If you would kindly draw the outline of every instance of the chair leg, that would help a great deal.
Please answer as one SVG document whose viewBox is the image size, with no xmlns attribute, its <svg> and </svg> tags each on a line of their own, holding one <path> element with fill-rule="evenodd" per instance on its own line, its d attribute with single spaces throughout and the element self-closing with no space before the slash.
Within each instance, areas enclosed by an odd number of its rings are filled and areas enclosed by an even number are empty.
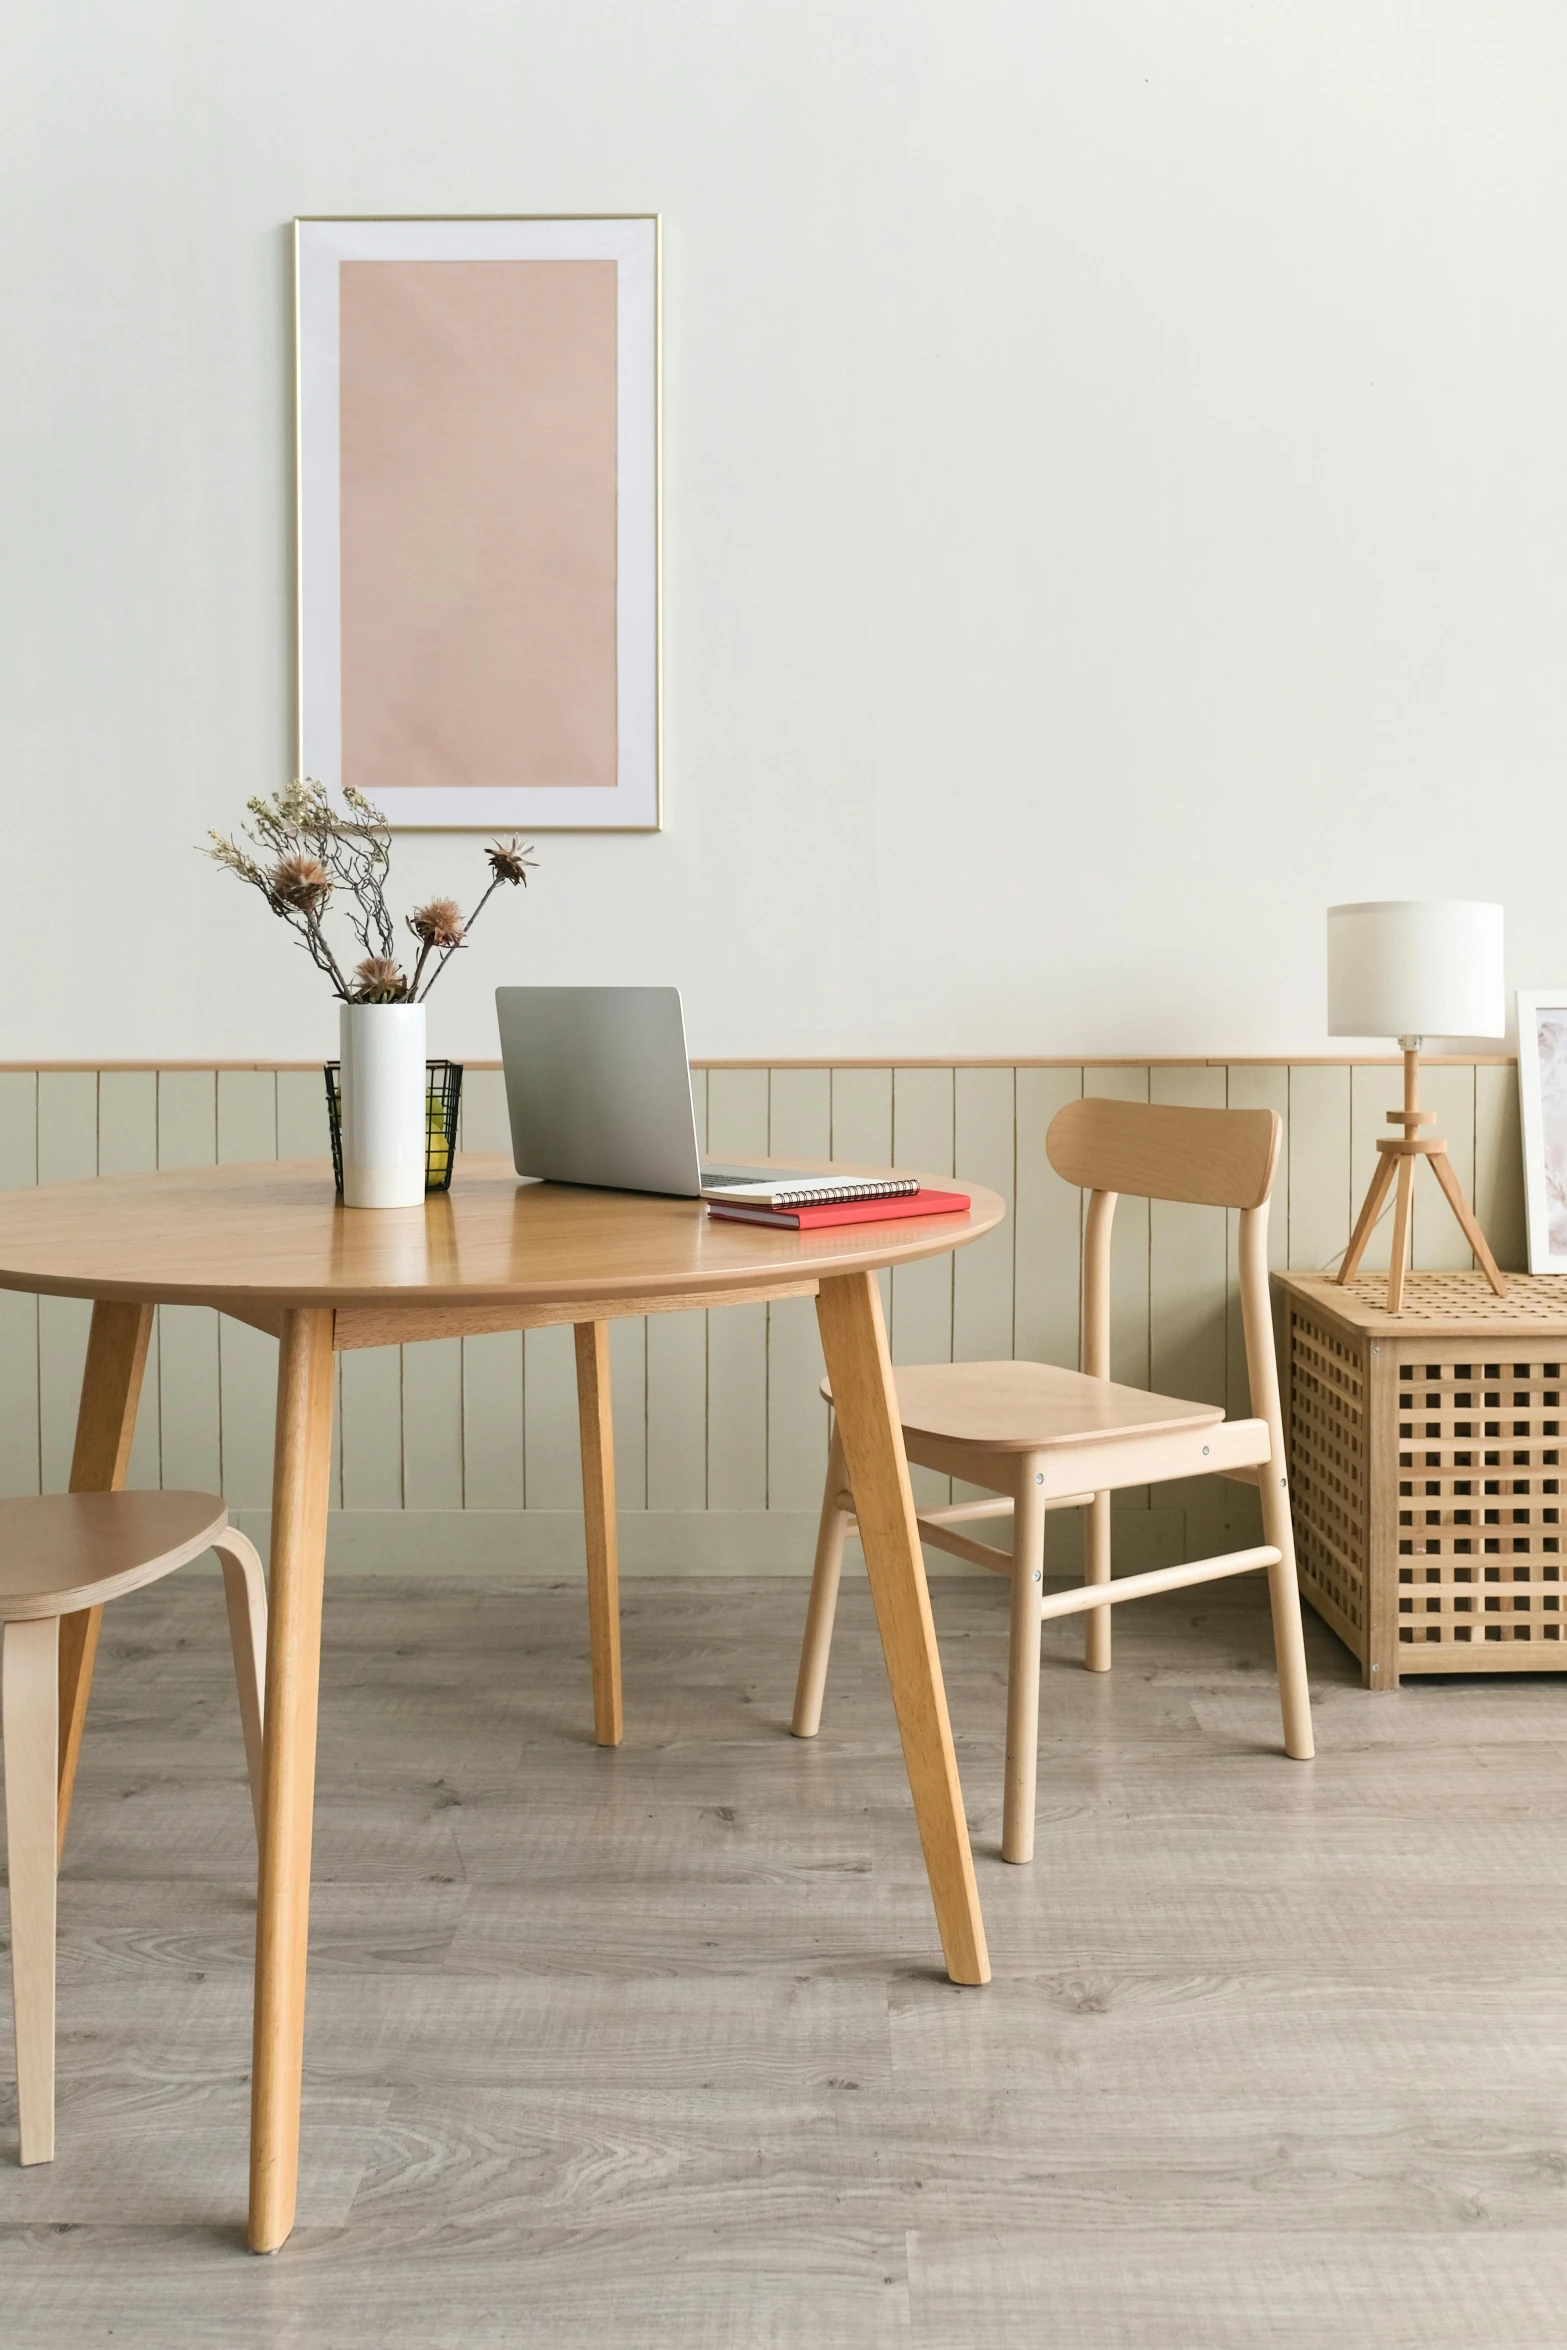
<svg viewBox="0 0 1567 2350">
<path fill-rule="evenodd" d="M 0 1734 L 3 1740 L 14 2013 L 21 2164 L 51 2162 L 54 2151 L 55 1936 L 56 1928 L 59 1618 L 48 1618 L 7 1624 L 0 1668 Z"/>
<path fill-rule="evenodd" d="M 1037 1769 L 1042 1583 L 1046 1516 L 1033 1455 L 1020 1459 L 1015 1500 L 1009 1648 L 1002 1857 L 1013 1864 L 1026 1864 L 1033 1857 Z"/>
<path fill-rule="evenodd" d="M 1268 1570 L 1271 1609 L 1286 1755 L 1304 1761 L 1314 1757 L 1309 1688 L 1288 1486 L 1278 1459 L 1260 1469 L 1264 1539 L 1282 1552 L 1281 1562 Z"/>
<path fill-rule="evenodd" d="M 1112 1550 L 1111 1493 L 1096 1493 L 1085 1514 L 1084 1539 L 1087 1583 L 1108 1583 L 1111 1578 Z M 1112 1657 L 1112 1609 L 1108 1605 L 1085 1615 L 1085 1669 L 1100 1673 L 1110 1672 Z"/>
<path fill-rule="evenodd" d="M 214 1544 L 223 1568 L 227 1614 L 243 1732 L 248 1776 L 258 1840 L 261 1832 L 265 1666 L 267 1643 L 267 1602 L 265 1580 L 260 1558 L 250 1541 L 230 1526 Z"/>
<path fill-rule="evenodd" d="M 815 1737 L 819 1728 L 849 1515 L 838 1499 L 847 1490 L 847 1472 L 842 1445 L 835 1420 L 831 1440 L 808 1610 L 791 1725 L 792 1734 L 802 1738 Z"/>
</svg>

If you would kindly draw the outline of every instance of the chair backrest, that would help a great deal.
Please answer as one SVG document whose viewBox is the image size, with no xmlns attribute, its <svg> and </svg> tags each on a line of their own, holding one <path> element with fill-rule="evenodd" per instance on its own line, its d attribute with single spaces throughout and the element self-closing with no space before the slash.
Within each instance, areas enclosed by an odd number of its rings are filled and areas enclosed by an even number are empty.
<svg viewBox="0 0 1567 2350">
<path fill-rule="evenodd" d="M 1056 1172 L 1085 1190 L 1244 1210 L 1257 1209 L 1268 1200 L 1281 1146 L 1282 1124 L 1276 1113 L 1265 1109 L 1208 1109 L 1087 1098 L 1068 1104 L 1053 1119 L 1046 1137 L 1047 1154 Z"/>
</svg>

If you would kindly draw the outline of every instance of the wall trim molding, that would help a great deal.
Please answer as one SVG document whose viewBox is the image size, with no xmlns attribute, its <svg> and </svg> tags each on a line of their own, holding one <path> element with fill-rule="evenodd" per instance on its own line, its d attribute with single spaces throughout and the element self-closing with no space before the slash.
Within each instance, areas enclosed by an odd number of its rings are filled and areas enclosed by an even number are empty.
<svg viewBox="0 0 1567 2350">
<path fill-rule="evenodd" d="M 893 1056 L 777 1056 L 758 1058 L 694 1058 L 691 1067 L 702 1070 L 835 1069 L 1146 1068 L 1302 1067 L 1402 1067 L 1402 1055 L 1373 1053 L 1329 1055 L 1279 1053 L 1270 1055 L 1162 1056 L 1158 1055 L 940 1056 L 910 1059 Z M 143 1059 L 137 1060 L 0 1060 L 0 1074 L 64 1073 L 315 1072 L 324 1065 L 320 1060 L 213 1060 Z M 1516 1054 L 1476 1053 L 1455 1055 L 1422 1054 L 1423 1067 L 1516 1066 Z M 500 1070 L 500 1059 L 470 1057 L 462 1063 L 467 1070 Z"/>
</svg>

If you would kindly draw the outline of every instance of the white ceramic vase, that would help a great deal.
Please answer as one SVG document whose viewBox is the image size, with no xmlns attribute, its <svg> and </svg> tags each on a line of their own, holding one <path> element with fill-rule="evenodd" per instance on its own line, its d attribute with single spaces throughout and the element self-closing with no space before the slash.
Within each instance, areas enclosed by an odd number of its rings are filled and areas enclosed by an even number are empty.
<svg viewBox="0 0 1567 2350">
<path fill-rule="evenodd" d="M 427 1125 L 426 1014 L 422 1004 L 344 1004 L 340 1006 L 341 1132 L 344 1207 L 352 1208 L 422 1207 L 425 1196 Z"/>
</svg>

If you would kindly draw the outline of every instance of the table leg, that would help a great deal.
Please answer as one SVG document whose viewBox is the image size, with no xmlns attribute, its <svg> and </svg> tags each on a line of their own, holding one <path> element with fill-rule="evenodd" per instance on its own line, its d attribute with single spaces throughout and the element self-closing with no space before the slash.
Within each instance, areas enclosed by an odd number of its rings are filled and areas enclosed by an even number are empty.
<svg viewBox="0 0 1567 2350">
<path fill-rule="evenodd" d="M 623 1733 L 618 1592 L 618 1553 L 614 1474 L 608 1325 L 600 1322 L 574 1326 L 584 1510 L 592 1684 L 596 1742 L 602 1746 L 618 1746 Z"/>
<path fill-rule="evenodd" d="M 286 1312 L 280 1337 L 270 1562 L 268 1647 L 264 1716 L 263 1811 L 258 1892 L 253 2054 L 249 2244 L 265 2253 L 280 2248 L 293 2227 L 296 2202 L 320 1645 L 333 1400 L 333 1315 L 324 1308 Z"/>
<path fill-rule="evenodd" d="M 876 1277 L 874 1273 L 857 1273 L 821 1282 L 816 1310 L 903 1749 L 948 1974 L 954 1982 L 979 1985 L 989 1980 L 990 1969 Z"/>
<path fill-rule="evenodd" d="M 134 1302 L 96 1301 L 93 1308 L 69 1483 L 71 1492 L 115 1491 L 124 1488 L 153 1317 L 153 1307 Z M 103 1610 L 95 1606 L 60 1619 L 57 1812 L 57 1854 L 63 1850 Z"/>
</svg>

